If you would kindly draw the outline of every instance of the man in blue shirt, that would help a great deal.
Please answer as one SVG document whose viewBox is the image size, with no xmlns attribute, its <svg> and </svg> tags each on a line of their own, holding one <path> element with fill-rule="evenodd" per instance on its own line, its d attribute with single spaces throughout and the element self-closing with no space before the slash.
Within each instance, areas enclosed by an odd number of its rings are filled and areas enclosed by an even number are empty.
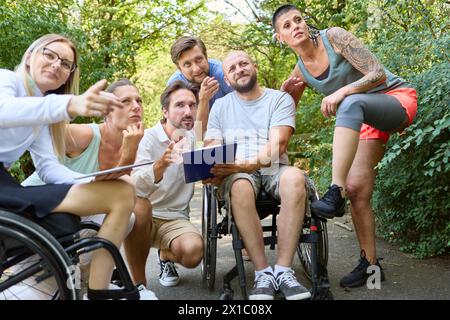
<svg viewBox="0 0 450 320">
<path fill-rule="evenodd" d="M 177 80 L 183 81 L 199 88 L 199 100 L 197 112 L 197 119 L 202 122 L 202 132 L 205 132 L 210 109 L 215 101 L 215 100 L 224 96 L 233 90 L 224 80 L 221 61 L 207 58 L 207 53 L 205 45 L 201 39 L 189 36 L 183 36 L 176 40 L 171 48 L 171 56 L 172 60 L 178 69 L 170 78 L 167 83 L 169 85 Z"/>
</svg>

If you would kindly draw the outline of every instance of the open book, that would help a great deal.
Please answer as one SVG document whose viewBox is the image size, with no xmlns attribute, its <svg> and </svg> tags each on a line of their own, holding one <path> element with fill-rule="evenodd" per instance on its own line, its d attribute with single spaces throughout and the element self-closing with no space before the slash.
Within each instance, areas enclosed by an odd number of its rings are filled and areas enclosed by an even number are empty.
<svg viewBox="0 0 450 320">
<path fill-rule="evenodd" d="M 111 168 L 112 169 L 103 170 L 91 173 L 75 178 L 76 179 L 84 179 L 90 177 L 94 177 L 107 174 L 113 173 L 130 169 L 137 167 L 153 164 L 155 162 L 153 161 L 148 161 L 142 163 L 134 164 L 123 166 Z"/>
<path fill-rule="evenodd" d="M 189 183 L 213 177 L 209 170 L 217 163 L 223 164 L 224 163 L 234 163 L 236 154 L 237 143 L 232 144 L 218 145 L 201 148 L 191 151 L 182 153 L 185 179 L 185 183 Z"/>
</svg>

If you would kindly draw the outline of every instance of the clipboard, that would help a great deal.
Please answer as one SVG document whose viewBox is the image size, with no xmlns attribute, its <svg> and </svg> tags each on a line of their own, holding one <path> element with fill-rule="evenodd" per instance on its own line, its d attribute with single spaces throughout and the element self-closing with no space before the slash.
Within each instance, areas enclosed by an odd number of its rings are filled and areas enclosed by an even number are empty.
<svg viewBox="0 0 450 320">
<path fill-rule="evenodd" d="M 234 163 L 237 149 L 237 142 L 220 145 L 216 145 L 198 149 L 191 151 L 182 153 L 185 181 L 185 183 L 191 183 L 213 177 L 213 174 L 210 173 L 211 168 L 216 164 Z"/>
<path fill-rule="evenodd" d="M 94 177 L 107 174 L 113 173 L 130 169 L 137 167 L 153 164 L 155 162 L 153 161 L 149 161 L 141 163 L 122 166 L 113 168 L 99 171 L 91 173 L 75 178 L 77 180 L 83 179 L 91 177 Z"/>
</svg>

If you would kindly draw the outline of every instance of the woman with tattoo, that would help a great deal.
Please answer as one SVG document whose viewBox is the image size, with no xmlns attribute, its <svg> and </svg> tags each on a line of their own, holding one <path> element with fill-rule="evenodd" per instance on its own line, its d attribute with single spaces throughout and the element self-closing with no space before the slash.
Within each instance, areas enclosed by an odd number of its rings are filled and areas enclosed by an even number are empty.
<svg viewBox="0 0 450 320">
<path fill-rule="evenodd" d="M 370 205 L 376 173 L 375 166 L 382 159 L 390 132 L 401 131 L 413 122 L 417 109 L 417 92 L 404 80 L 385 69 L 376 58 L 354 35 L 339 27 L 334 27 L 320 31 L 307 25 L 299 10 L 294 5 L 283 5 L 275 11 L 272 20 L 276 38 L 282 44 L 286 44 L 298 54 L 298 62 L 290 76 L 283 84 L 281 90 L 289 92 L 298 104 L 306 85 L 313 88 L 325 95 L 321 104 L 321 111 L 325 117 L 336 116 L 333 142 L 332 183 L 325 195 L 318 201 L 312 204 L 313 211 L 320 217 L 329 218 L 343 215 L 346 195 L 350 199 L 352 216 L 361 250 L 360 264 L 349 274 L 342 279 L 340 284 L 344 287 L 354 287 L 364 285 L 368 276 L 367 267 L 375 264 L 380 266 L 376 257 L 375 240 L 375 222 L 373 212 Z M 384 273 L 380 273 L 383 281 Z"/>
</svg>

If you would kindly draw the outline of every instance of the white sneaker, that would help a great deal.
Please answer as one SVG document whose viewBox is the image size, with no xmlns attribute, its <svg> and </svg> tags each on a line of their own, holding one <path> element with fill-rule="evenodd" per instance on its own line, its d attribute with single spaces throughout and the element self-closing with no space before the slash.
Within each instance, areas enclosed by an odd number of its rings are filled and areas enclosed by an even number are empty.
<svg viewBox="0 0 450 320">
<path fill-rule="evenodd" d="M 115 284 L 111 283 L 109 284 L 109 288 L 107 289 L 112 290 L 118 290 L 122 289 L 121 287 Z"/>
<path fill-rule="evenodd" d="M 140 300 L 158 300 L 154 292 L 146 288 L 143 284 L 139 284 L 137 287 L 140 296 Z"/>
</svg>

